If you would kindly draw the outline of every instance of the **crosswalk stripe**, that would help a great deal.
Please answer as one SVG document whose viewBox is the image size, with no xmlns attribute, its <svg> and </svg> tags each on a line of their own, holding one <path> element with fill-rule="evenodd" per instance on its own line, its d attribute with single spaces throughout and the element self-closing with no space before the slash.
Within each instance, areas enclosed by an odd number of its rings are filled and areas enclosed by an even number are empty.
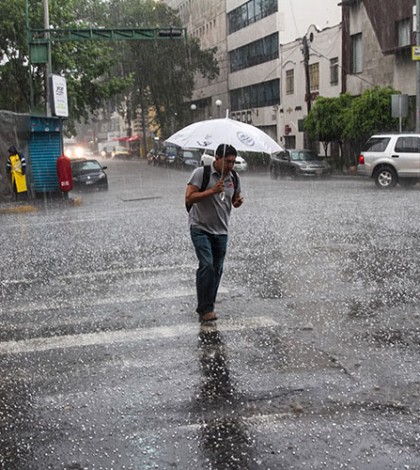
<svg viewBox="0 0 420 470">
<path fill-rule="evenodd" d="M 189 335 L 196 335 L 200 330 L 209 331 L 216 329 L 221 332 L 246 330 L 250 329 L 263 327 L 268 328 L 278 326 L 278 323 L 269 317 L 261 317 L 219 320 L 217 324 L 205 325 L 188 323 L 148 328 L 140 328 L 131 330 L 102 332 L 73 335 L 69 335 L 33 338 L 25 340 L 0 342 L 0 355 L 39 352 L 55 349 L 64 349 L 76 347 L 96 346 L 100 345 L 135 342 L 150 340 L 166 339 Z"/>
</svg>

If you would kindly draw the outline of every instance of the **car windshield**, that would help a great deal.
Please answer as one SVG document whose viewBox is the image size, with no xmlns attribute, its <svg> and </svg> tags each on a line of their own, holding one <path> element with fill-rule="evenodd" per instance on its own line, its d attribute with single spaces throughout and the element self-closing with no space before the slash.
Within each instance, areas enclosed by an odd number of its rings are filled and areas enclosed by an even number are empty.
<svg viewBox="0 0 420 470">
<path fill-rule="evenodd" d="M 82 172 L 94 170 L 98 170 L 102 169 L 102 168 L 98 161 L 94 160 L 88 160 L 86 161 L 74 162 L 72 165 L 72 171 L 76 173 L 78 172 Z"/>
<path fill-rule="evenodd" d="M 308 151 L 291 151 L 290 153 L 292 162 L 293 161 L 313 161 L 322 159 L 318 156 L 318 155 Z"/>
</svg>

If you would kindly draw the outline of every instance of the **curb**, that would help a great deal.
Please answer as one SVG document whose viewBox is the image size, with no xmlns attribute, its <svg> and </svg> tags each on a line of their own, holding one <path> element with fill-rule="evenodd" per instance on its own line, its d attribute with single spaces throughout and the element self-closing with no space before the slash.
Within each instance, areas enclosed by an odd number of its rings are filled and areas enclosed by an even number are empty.
<svg viewBox="0 0 420 470">
<path fill-rule="evenodd" d="M 4 214 L 25 213 L 35 212 L 39 211 L 43 208 L 43 204 L 34 204 L 36 205 L 29 204 L 13 205 L 13 203 L 9 203 L 4 205 L 0 205 L 0 215 Z M 60 201 L 59 204 L 63 204 L 65 206 L 80 206 L 82 203 L 82 197 L 78 196 L 77 197 L 68 199 L 64 201 Z"/>
<path fill-rule="evenodd" d="M 0 214 L 24 213 L 35 212 L 39 210 L 37 207 L 31 205 L 25 204 L 27 205 L 16 206 L 4 207 L 0 207 Z"/>
</svg>

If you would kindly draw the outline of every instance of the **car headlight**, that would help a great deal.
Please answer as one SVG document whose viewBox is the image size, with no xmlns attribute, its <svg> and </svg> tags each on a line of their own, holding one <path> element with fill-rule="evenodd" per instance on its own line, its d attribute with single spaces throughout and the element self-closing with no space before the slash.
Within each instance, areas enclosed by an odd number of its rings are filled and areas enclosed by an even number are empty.
<svg viewBox="0 0 420 470">
<path fill-rule="evenodd" d="M 81 147 L 75 147 L 74 152 L 74 153 L 77 159 L 78 158 L 82 158 L 84 155 L 84 149 Z"/>
<path fill-rule="evenodd" d="M 100 173 L 99 175 L 99 179 L 104 179 L 106 177 L 105 173 Z"/>
</svg>

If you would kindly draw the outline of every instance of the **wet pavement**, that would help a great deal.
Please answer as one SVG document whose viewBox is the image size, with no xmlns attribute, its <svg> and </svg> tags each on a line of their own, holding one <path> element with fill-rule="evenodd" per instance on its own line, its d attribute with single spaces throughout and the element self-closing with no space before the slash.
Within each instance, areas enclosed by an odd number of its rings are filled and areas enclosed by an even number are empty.
<svg viewBox="0 0 420 470">
<path fill-rule="evenodd" d="M 194 281 L 196 262 L 188 235 L 183 196 L 188 173 L 149 166 L 143 162 L 107 162 L 110 191 L 74 194 L 82 203 L 73 205 L 42 201 L 34 212 L 0 213 L 3 242 L 1 249 L 0 366 L 0 468 L 5 470 L 86 469 L 381 469 L 420 469 L 419 393 L 420 345 L 419 277 L 420 187 L 378 192 L 372 181 L 356 178 L 321 180 L 272 180 L 265 174 L 245 174 L 242 179 L 246 203 L 233 213 L 228 254 L 217 307 L 220 319 L 213 325 L 200 326 L 196 319 Z"/>
</svg>

